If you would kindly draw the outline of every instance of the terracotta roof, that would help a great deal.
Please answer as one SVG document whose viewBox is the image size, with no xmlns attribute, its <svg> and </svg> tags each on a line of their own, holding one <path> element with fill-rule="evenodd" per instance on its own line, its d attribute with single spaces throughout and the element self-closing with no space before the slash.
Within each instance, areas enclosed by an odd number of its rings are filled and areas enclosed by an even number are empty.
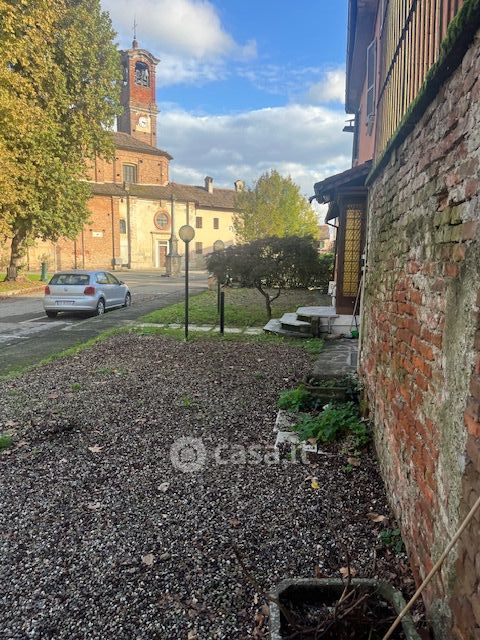
<svg viewBox="0 0 480 640">
<path fill-rule="evenodd" d="M 211 194 L 202 186 L 185 185 L 176 183 L 170 183 L 164 186 L 153 185 L 131 184 L 129 192 L 131 196 L 153 200 L 170 200 L 173 194 L 175 199 L 185 202 L 196 202 L 199 207 L 203 208 L 226 209 L 235 210 L 235 201 L 236 191 L 232 189 L 228 189 L 214 188 Z M 90 183 L 93 195 L 101 195 L 125 197 L 127 193 L 122 184 L 104 183 Z"/>
<path fill-rule="evenodd" d="M 315 184 L 314 186 L 315 196 L 311 199 L 315 199 L 322 204 L 329 202 L 334 199 L 336 190 L 340 187 L 359 187 L 364 186 L 366 178 L 371 170 L 372 162 L 370 159 L 369 161 L 351 168 L 341 173 L 337 174 Z"/>
<path fill-rule="evenodd" d="M 114 132 L 114 137 L 115 145 L 117 148 L 135 151 L 152 155 L 157 155 L 166 157 L 172 160 L 172 156 L 167 152 L 158 148 L 141 141 L 126 133 L 120 132 Z"/>
</svg>

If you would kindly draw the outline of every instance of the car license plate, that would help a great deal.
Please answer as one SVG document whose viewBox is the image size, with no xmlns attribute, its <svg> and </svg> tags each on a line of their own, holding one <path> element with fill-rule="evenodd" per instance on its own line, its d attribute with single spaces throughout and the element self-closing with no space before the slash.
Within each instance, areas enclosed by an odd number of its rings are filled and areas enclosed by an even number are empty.
<svg viewBox="0 0 480 640">
<path fill-rule="evenodd" d="M 63 300 L 61 301 L 56 301 L 55 305 L 74 305 L 75 303 L 74 301 L 68 300 Z"/>
</svg>

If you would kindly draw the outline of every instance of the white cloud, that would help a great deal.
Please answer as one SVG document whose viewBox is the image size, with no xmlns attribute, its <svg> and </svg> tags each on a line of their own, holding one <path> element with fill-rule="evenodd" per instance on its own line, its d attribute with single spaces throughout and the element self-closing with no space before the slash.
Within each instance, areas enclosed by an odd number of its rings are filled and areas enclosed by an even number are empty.
<svg viewBox="0 0 480 640">
<path fill-rule="evenodd" d="M 308 91 L 307 96 L 308 100 L 313 103 L 321 103 L 338 102 L 343 104 L 345 99 L 345 90 L 346 76 L 344 68 L 339 68 L 326 71 L 321 81 L 311 85 Z"/>
<path fill-rule="evenodd" d="M 156 77 L 156 82 L 158 87 L 171 86 L 180 84 L 201 85 L 215 81 L 220 81 L 226 78 L 227 74 L 227 70 L 222 61 L 200 61 L 194 58 L 185 58 L 171 54 L 163 57 L 157 68 Z"/>
<path fill-rule="evenodd" d="M 241 45 L 223 28 L 220 18 L 214 6 L 207 0 L 138 0 L 134 3 L 130 0 L 102 0 L 103 8 L 109 11 L 116 29 L 120 32 L 121 39 L 126 45 L 131 41 L 134 16 L 138 24 L 138 39 L 141 46 L 149 46 L 157 51 L 171 52 L 188 56 L 198 59 L 206 59 L 227 56 L 249 59 L 256 55 L 256 46 L 254 40 Z"/>
<path fill-rule="evenodd" d="M 196 115 L 170 106 L 161 106 L 158 125 L 158 145 L 175 156 L 171 166 L 171 179 L 178 182 L 202 184 L 205 175 L 212 175 L 216 185 L 231 187 L 236 179 L 243 179 L 250 184 L 264 172 L 274 168 L 284 175 L 291 175 L 292 179 L 300 185 L 305 196 L 312 196 L 314 182 L 349 167 L 351 155 L 351 138 L 342 132 L 345 117 L 342 112 L 323 107 L 294 104 L 283 107 L 269 108 L 230 115 Z"/>
</svg>

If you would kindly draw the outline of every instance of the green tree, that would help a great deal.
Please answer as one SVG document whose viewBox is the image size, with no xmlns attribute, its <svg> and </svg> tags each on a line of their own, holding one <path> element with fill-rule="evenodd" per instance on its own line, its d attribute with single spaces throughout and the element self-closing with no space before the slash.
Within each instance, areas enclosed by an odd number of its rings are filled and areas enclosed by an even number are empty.
<svg viewBox="0 0 480 640">
<path fill-rule="evenodd" d="M 290 178 L 281 176 L 275 169 L 262 175 L 255 183 L 253 187 L 239 192 L 236 199 L 236 206 L 239 211 L 234 217 L 234 227 L 238 240 L 242 242 L 248 242 L 256 239 L 274 236 L 280 237 L 293 236 L 311 236 L 317 239 L 319 231 L 317 218 L 309 203 L 300 193 L 300 189 Z"/>
<path fill-rule="evenodd" d="M 230 279 L 239 281 L 242 286 L 256 288 L 264 297 L 268 319 L 272 317 L 272 304 L 284 290 L 293 288 L 326 287 L 330 276 L 331 256 L 319 256 L 314 239 L 310 236 L 290 236 L 285 238 L 273 237 L 263 238 L 247 243 L 228 247 L 224 251 L 211 253 L 207 258 L 207 268 L 221 282 Z"/>
<path fill-rule="evenodd" d="M 16 279 L 28 242 L 38 237 L 55 241 L 60 237 L 75 237 L 89 217 L 87 206 L 90 190 L 84 179 L 86 175 L 86 160 L 97 155 L 109 157 L 113 154 L 113 141 L 110 129 L 115 116 L 119 111 L 120 73 L 119 54 L 113 42 L 114 34 L 108 14 L 101 11 L 99 0 L 0 0 L 0 43 L 6 63 L 0 67 L 0 151 L 2 155 L 0 167 L 9 171 L 7 189 L 0 189 L 0 231 L 11 237 L 11 253 L 7 279 Z"/>
</svg>

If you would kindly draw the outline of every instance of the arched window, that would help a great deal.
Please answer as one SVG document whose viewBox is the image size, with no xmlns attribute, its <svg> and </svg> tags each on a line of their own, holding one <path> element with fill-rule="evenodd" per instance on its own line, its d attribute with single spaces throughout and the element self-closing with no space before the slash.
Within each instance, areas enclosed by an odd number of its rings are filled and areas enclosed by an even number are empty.
<svg viewBox="0 0 480 640">
<path fill-rule="evenodd" d="M 135 63 L 135 84 L 146 87 L 150 87 L 150 74 L 149 70 L 148 65 L 140 61 Z"/>
</svg>

